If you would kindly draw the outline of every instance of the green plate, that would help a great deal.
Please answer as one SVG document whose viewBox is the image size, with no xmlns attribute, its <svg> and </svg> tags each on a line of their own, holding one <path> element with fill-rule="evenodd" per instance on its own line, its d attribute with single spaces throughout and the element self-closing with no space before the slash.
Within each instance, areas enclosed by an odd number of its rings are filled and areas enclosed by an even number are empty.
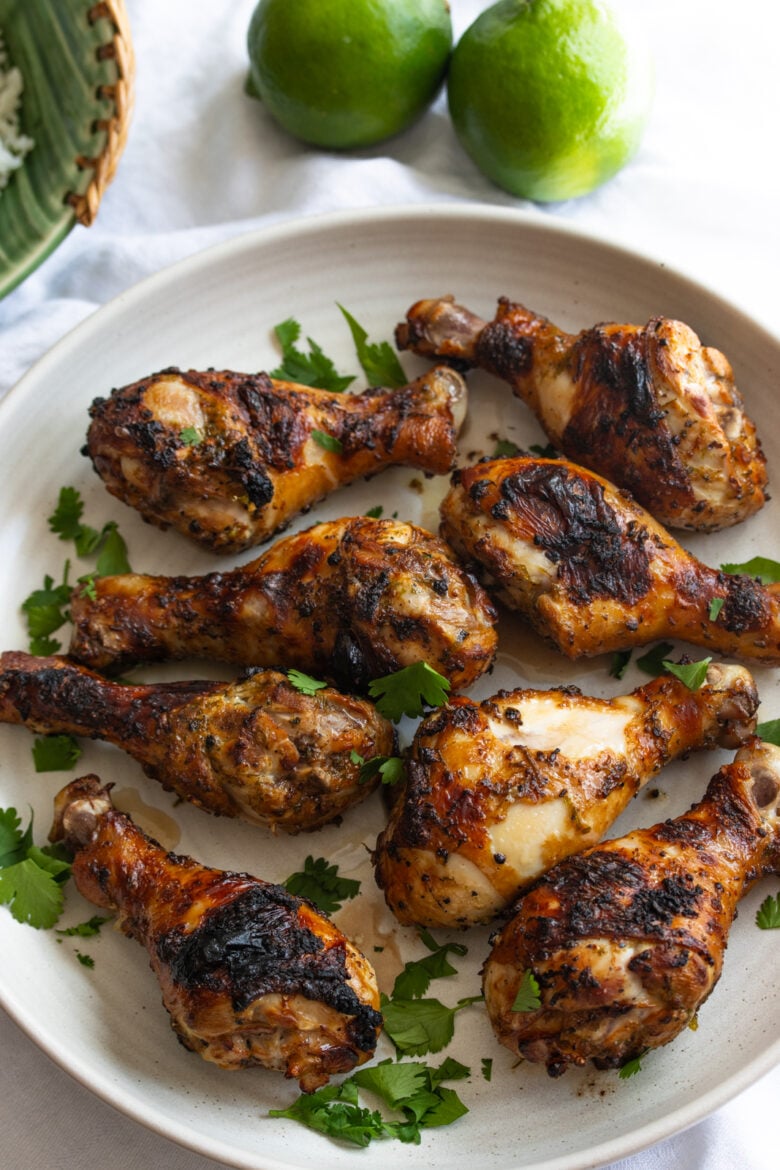
<svg viewBox="0 0 780 1170">
<path fill-rule="evenodd" d="M 0 0 L 0 26 L 10 63 L 20 68 L 24 81 L 20 121 L 22 131 L 36 143 L 0 194 L 0 298 L 30 274 L 57 246 L 85 213 L 72 199 L 86 194 L 93 183 L 92 211 L 95 207 L 94 186 L 96 175 L 105 170 L 105 151 L 117 147 L 115 90 L 123 67 L 112 46 L 118 30 L 115 21 L 116 4 L 83 0 Z"/>
</svg>

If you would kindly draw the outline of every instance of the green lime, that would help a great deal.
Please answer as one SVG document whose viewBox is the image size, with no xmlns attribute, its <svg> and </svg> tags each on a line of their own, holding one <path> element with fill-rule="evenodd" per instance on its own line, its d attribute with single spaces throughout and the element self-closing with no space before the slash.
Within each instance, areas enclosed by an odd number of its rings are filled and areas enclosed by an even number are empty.
<svg viewBox="0 0 780 1170">
<path fill-rule="evenodd" d="M 516 196 L 544 202 L 568 199 L 587 193 L 615 174 L 637 150 L 649 110 L 652 93 L 652 66 L 648 55 L 603 0 L 501 0 L 482 13 L 464 33 L 452 55 L 448 79 L 449 109 L 458 138 L 479 168 L 494 182 Z"/>
<path fill-rule="evenodd" d="M 271 115 L 291 134 L 311 144 L 331 149 L 345 149 L 371 145 L 404 130 L 428 108 L 443 83 L 452 45 L 452 28 L 448 0 L 259 0 L 248 29 L 251 91 L 260 98 Z"/>
</svg>

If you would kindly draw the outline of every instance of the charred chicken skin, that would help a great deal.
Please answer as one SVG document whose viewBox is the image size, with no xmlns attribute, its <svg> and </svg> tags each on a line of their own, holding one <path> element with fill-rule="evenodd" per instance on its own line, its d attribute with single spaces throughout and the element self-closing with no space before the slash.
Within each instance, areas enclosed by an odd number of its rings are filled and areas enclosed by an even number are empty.
<svg viewBox="0 0 780 1170">
<path fill-rule="evenodd" d="M 612 700 L 586 697 L 575 688 L 503 691 L 479 704 L 460 695 L 422 721 L 416 732 L 407 763 L 405 785 L 393 806 L 388 826 L 379 836 L 373 858 L 377 880 L 393 913 L 402 923 L 460 928 L 488 921 L 511 905 L 519 893 L 556 862 L 597 842 L 639 789 L 670 761 L 694 749 L 738 746 L 754 731 L 758 697 L 752 676 L 742 667 L 712 664 L 702 687 L 693 691 L 669 674 Z"/>
<path fill-rule="evenodd" d="M 703 799 L 683 816 L 594 847 L 555 866 L 521 899 L 516 913 L 497 938 L 482 974 L 487 1011 L 498 1040 L 515 1054 L 546 1065 L 552 1077 L 590 1060 L 599 1068 L 613 1068 L 672 1040 L 689 1024 L 720 978 L 727 938 L 739 900 L 762 875 L 780 872 L 780 749 L 754 738 L 713 778 Z M 539 985 L 540 1007 L 535 1010 L 516 1010 L 514 1006 L 521 981 L 529 970 Z"/>
<path fill-rule="evenodd" d="M 445 474 L 454 466 L 456 438 L 466 411 L 466 384 L 457 372 L 441 365 L 400 390 L 371 389 L 359 394 L 342 394 L 275 380 L 264 374 L 168 369 L 94 400 L 85 450 L 109 491 L 160 528 L 173 528 L 217 552 L 237 552 L 267 540 L 298 514 L 339 487 L 393 465 L 411 466 L 430 474 Z M 323 446 L 322 435 L 334 441 Z"/>
<path fill-rule="evenodd" d="M 294 667 L 335 681 L 349 690 L 362 690 L 369 681 L 422 659 L 449 679 L 454 689 L 468 686 L 490 666 L 496 649 L 496 613 L 484 590 L 459 565 L 443 541 L 416 526 L 398 521 L 358 517 L 323 523 L 277 541 L 261 557 L 232 571 L 196 577 L 161 577 L 127 574 L 95 579 L 94 589 L 77 588 L 70 603 L 74 630 L 69 655 L 93 669 L 117 668 L 131 662 L 195 656 L 245 664 Z"/>
<path fill-rule="evenodd" d="M 55 817 L 49 840 L 61 843 L 74 854 L 72 877 L 82 895 L 103 909 L 117 911 L 121 930 L 147 948 L 173 1028 L 184 1046 L 227 1070 L 260 1065 L 297 1079 L 303 1091 L 311 1091 L 372 1057 L 381 1025 L 376 977 L 368 961 L 339 930 L 308 903 L 278 886 L 249 875 L 206 867 L 191 858 L 168 853 L 112 805 L 109 790 L 93 775 L 69 783 L 55 798 Z"/>
<path fill-rule="evenodd" d="M 753 422 L 748 417 L 729 362 L 720 351 L 704 346 L 687 324 L 656 316 L 643 327 L 602 323 L 577 335 L 567 334 L 544 317 L 502 297 L 494 321 L 486 322 L 447 297 L 417 302 L 397 330 L 398 346 L 429 356 L 451 360 L 462 367 L 477 366 L 506 381 L 535 414 L 555 447 L 573 461 L 586 465 L 632 493 L 663 525 L 707 532 L 733 525 L 758 511 L 766 500 L 766 463 Z"/>
<path fill-rule="evenodd" d="M 452 485 L 441 506 L 441 535 L 463 560 L 481 568 L 483 582 L 507 605 L 521 614 L 570 659 L 640 646 L 659 638 L 674 637 L 739 659 L 780 663 L 780 585 L 763 585 L 755 578 L 711 569 L 685 550 L 640 506 L 601 477 L 567 461 L 519 456 L 479 463 L 453 474 Z M 715 600 L 723 604 L 716 616 L 710 617 Z"/>
<path fill-rule="evenodd" d="M 38 734 L 65 733 L 105 740 L 123 749 L 142 764 L 145 772 L 177 795 L 212 814 L 234 816 L 292 833 L 316 828 L 335 819 L 373 790 L 374 782 L 362 783 L 353 752 L 365 759 L 393 754 L 395 739 L 393 728 L 370 703 L 326 687 L 309 696 L 296 689 L 280 671 L 255 671 L 233 683 L 199 681 L 156 684 L 125 684 L 113 682 L 63 657 L 38 658 L 18 651 L 0 654 L 0 722 L 23 724 Z"/>
</svg>

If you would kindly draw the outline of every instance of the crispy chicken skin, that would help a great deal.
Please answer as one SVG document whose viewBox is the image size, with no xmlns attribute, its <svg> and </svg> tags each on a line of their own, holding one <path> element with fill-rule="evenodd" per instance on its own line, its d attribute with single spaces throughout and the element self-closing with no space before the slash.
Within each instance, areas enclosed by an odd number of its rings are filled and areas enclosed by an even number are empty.
<svg viewBox="0 0 780 1170">
<path fill-rule="evenodd" d="M 232 683 L 198 681 L 155 684 L 114 683 L 63 657 L 38 658 L 18 651 L 0 654 L 0 722 L 23 724 L 38 734 L 64 733 L 102 739 L 118 746 L 142 764 L 145 773 L 182 798 L 211 813 L 244 819 L 290 833 L 315 829 L 335 819 L 370 793 L 376 782 L 362 782 L 353 752 L 365 759 L 394 753 L 395 731 L 370 702 L 327 688 L 305 695 L 276 670 L 254 671 Z"/>
<path fill-rule="evenodd" d="M 755 578 L 712 570 L 686 551 L 640 506 L 601 477 L 567 461 L 519 456 L 483 462 L 454 473 L 450 490 L 441 505 L 441 535 L 464 561 L 480 568 L 483 581 L 506 605 L 520 613 L 570 659 L 640 646 L 661 637 L 677 638 L 739 659 L 780 663 L 780 585 L 764 586 Z M 723 605 L 711 619 L 711 603 L 718 598 Z"/>
<path fill-rule="evenodd" d="M 298 1080 L 303 1091 L 310 1091 L 372 1057 L 381 1025 L 376 977 L 368 961 L 336 927 L 307 902 L 258 877 L 203 866 L 191 858 L 167 852 L 111 804 L 110 786 L 91 775 L 72 782 L 57 795 L 50 841 L 62 843 L 74 855 L 72 876 L 81 894 L 101 908 L 117 911 L 120 929 L 146 947 L 174 1030 L 184 1046 L 227 1070 L 261 1064 Z"/>
<path fill-rule="evenodd" d="M 267 540 L 298 514 L 339 487 L 393 465 L 412 466 L 430 474 L 445 474 L 454 466 L 456 438 L 466 410 L 466 384 L 456 371 L 441 365 L 399 390 L 370 389 L 360 394 L 342 394 L 275 380 L 265 374 L 168 369 L 94 400 L 85 450 L 109 491 L 161 528 L 171 527 L 217 552 L 237 552 Z M 317 441 L 316 431 L 334 438 L 335 451 Z"/>
<path fill-rule="evenodd" d="M 498 1040 L 515 1054 L 546 1065 L 552 1077 L 590 1060 L 599 1068 L 614 1068 L 672 1040 L 688 1025 L 720 977 L 727 938 L 738 902 L 760 876 L 780 871 L 780 749 L 754 738 L 713 778 L 703 799 L 683 816 L 594 847 L 553 867 L 521 900 L 514 916 L 498 936 L 483 970 L 483 986 L 488 1014 Z M 540 1008 L 528 1011 L 513 1009 L 522 978 L 530 970 L 540 987 Z"/>
<path fill-rule="evenodd" d="M 240 663 L 292 667 L 334 680 L 348 690 L 362 690 L 370 680 L 423 659 L 459 688 L 469 685 L 491 665 L 496 647 L 496 613 L 484 590 L 459 565 L 443 541 L 419 527 L 399 521 L 357 517 L 322 523 L 278 541 L 260 557 L 239 569 L 197 577 L 159 577 L 128 574 L 95 579 L 94 589 L 77 588 L 70 603 L 74 629 L 69 654 L 92 669 L 118 668 L 130 662 L 194 656 Z"/>
<path fill-rule="evenodd" d="M 556 862 L 598 841 L 636 793 L 667 763 L 695 749 L 738 746 L 754 731 L 758 697 L 752 676 L 741 666 L 711 664 L 704 685 L 694 692 L 670 674 L 611 700 L 585 696 L 576 688 L 503 691 L 479 703 L 459 695 L 422 721 L 415 734 L 406 767 L 406 783 L 394 803 L 387 828 L 379 836 L 373 858 L 377 880 L 393 913 L 402 923 L 426 926 L 464 927 L 487 921 L 506 909 L 522 891 Z"/>
<path fill-rule="evenodd" d="M 766 500 L 766 467 L 754 425 L 747 414 L 729 362 L 720 351 L 702 345 L 694 331 L 679 321 L 655 316 L 646 326 L 599 324 L 576 335 L 565 333 L 546 318 L 501 297 L 495 319 L 488 323 L 447 297 L 416 302 L 397 329 L 398 345 L 417 353 L 484 369 L 503 380 L 535 413 L 554 446 L 573 461 L 586 465 L 630 492 L 661 522 L 669 527 L 709 531 L 731 526 L 756 512 Z"/>
</svg>

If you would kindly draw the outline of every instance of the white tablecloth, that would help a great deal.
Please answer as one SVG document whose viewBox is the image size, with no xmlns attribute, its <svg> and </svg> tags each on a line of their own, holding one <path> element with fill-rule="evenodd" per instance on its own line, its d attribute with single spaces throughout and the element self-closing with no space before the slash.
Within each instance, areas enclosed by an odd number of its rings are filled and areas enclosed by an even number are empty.
<svg viewBox="0 0 780 1170">
<path fill-rule="evenodd" d="M 379 149 L 337 156 L 306 149 L 283 135 L 242 91 L 246 70 L 245 33 L 255 0 L 127 0 L 137 58 L 136 110 L 126 151 L 93 228 L 77 228 L 36 273 L 0 303 L 0 396 L 59 338 L 108 299 L 148 274 L 212 243 L 279 219 L 348 207 L 466 199 L 522 207 L 482 177 L 460 149 L 448 122 L 443 98 L 417 127 Z M 780 113 L 780 11 L 767 0 L 622 0 L 641 20 L 656 57 L 657 89 L 654 111 L 640 153 L 618 177 L 587 198 L 536 210 L 648 252 L 714 288 L 780 332 L 777 126 Z M 217 1164 L 174 1145 L 114 1111 L 56 1067 L 0 1011 L 0 1165 L 5 1170 L 127 1170 L 163 1166 L 168 1170 L 207 1170 Z M 780 1079 L 777 1069 L 703 1123 L 617 1165 L 623 1170 L 775 1170 L 780 1163 L 775 1126 Z M 477 0 L 450 0 L 457 35 L 486 4 Z"/>
</svg>

